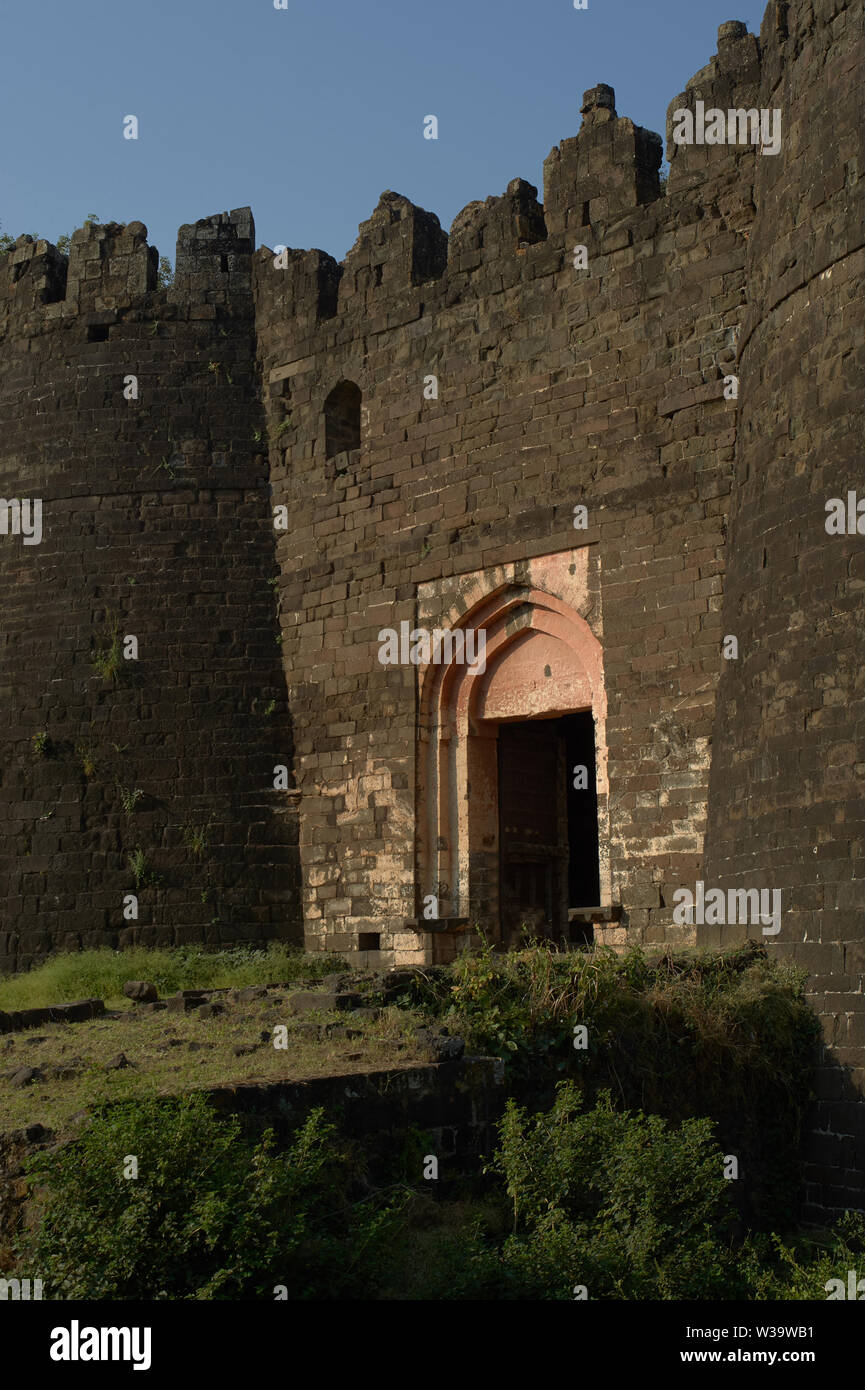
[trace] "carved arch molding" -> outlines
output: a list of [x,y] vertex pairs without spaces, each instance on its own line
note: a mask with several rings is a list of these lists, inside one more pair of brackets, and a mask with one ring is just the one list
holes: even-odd
[[[500,858],[498,730],[506,722],[542,720],[589,710],[594,723],[601,905],[610,903],[606,706],[601,642],[575,603],[586,609],[587,553],[576,566],[574,552],[527,563],[518,578],[513,567],[472,577],[448,609],[438,608],[441,629],[485,634],[485,659],[470,665],[456,659],[464,649],[475,652],[477,639],[445,644],[442,661],[420,668],[418,724],[416,874],[420,903],[431,894],[437,901],[439,919],[468,919],[500,939]],[[418,609],[432,614],[437,605],[428,601]]]

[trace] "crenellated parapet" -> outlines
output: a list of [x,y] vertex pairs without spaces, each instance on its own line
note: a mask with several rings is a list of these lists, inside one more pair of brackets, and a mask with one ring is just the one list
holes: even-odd
[[14,248],[0,262],[0,335],[16,338],[33,336],[52,324],[81,317],[118,314],[157,289],[158,250],[147,245],[147,228],[139,221],[124,226],[116,223],[86,225],[72,233],[68,259],[49,242],[20,236]]
[[254,250],[255,232],[253,217],[250,208],[241,208],[181,226],[178,232],[176,251],[175,278],[171,300],[178,303],[212,304],[229,307],[251,294],[252,284],[251,258]]
[[505,195],[471,203],[455,217],[449,236],[448,269],[452,275],[471,272],[492,258],[511,255],[546,239],[547,229],[543,207],[537,200],[537,188],[521,178],[509,182]]
[[372,217],[360,225],[358,238],[346,256],[339,290],[338,311],[345,312],[363,310],[374,313],[383,297],[438,279],[444,271],[447,258],[447,237],[436,216],[417,207],[401,195],[388,191],[382,194]]
[[64,309],[65,314],[92,310],[99,312],[122,309],[157,287],[158,251],[147,244],[147,228],[142,222],[134,221],[124,226],[116,223],[90,224],[75,231],[71,239]]
[[17,240],[14,246],[0,261],[0,337],[26,337],[36,331],[44,315],[45,306],[62,301],[65,296],[68,266],[68,260],[49,242],[22,235]]
[[84,327],[117,322],[130,311],[146,310],[161,320],[215,317],[217,309],[224,316],[250,317],[252,310],[252,260],[255,232],[251,211],[247,208],[216,215],[179,228],[174,283],[170,290],[158,289],[158,249],[147,242],[147,229],[143,222],[88,224],[72,233],[68,257],[47,241],[21,236],[8,254],[0,259],[0,337],[19,342],[59,325]]
[[658,177],[664,151],[660,136],[617,114],[613,87],[602,83],[584,92],[579,133],[558,142],[544,163],[544,203],[531,183],[517,177],[502,195],[471,202],[457,214],[447,235],[436,216],[391,191],[383,193],[372,216],[360,225],[358,238],[341,264],[321,250],[258,251],[255,261],[256,308],[262,348],[308,356],[325,333],[346,339],[352,333],[385,331],[458,302],[480,301],[503,284],[527,283],[570,258],[576,244],[585,244],[594,256],[700,220],[711,205],[742,235],[753,217],[753,187],[758,148],[749,140],[750,123],[742,122],[742,141],[680,143],[673,140],[673,113],[702,107],[748,112],[756,101],[761,75],[761,42],[736,20],[719,26],[717,52],[670,106],[667,124],[668,180],[665,197]]
[[[658,135],[617,114],[613,88],[602,82],[583,95],[580,132],[557,143],[544,163],[544,204],[530,182],[514,178],[503,195],[468,204],[455,218],[448,237],[436,217],[395,192],[385,192],[341,265],[323,251],[284,250],[277,273],[269,273],[279,253],[255,252],[255,229],[249,208],[219,214],[179,228],[174,286],[164,299],[180,311],[210,304],[229,312],[247,312],[253,280],[261,325],[283,323],[297,340],[308,340],[318,325],[339,315],[385,322],[411,301],[432,303],[468,293],[486,294],[491,268],[546,243],[549,254],[597,234],[614,223],[652,207],[662,221],[673,214],[672,202],[662,202],[659,176],[663,143]],[[68,320],[79,314],[119,314],[157,291],[158,250],[148,245],[144,223],[88,225],[73,234],[68,260],[47,242],[21,238],[0,264],[0,334],[25,337],[56,320]],[[718,198],[722,211],[737,208],[739,225],[746,225],[758,152],[752,143],[676,143],[673,116],[682,109],[750,110],[756,102],[761,78],[761,42],[737,20],[719,26],[717,52],[670,105],[667,122],[668,200],[676,199],[676,220]],[[784,24],[785,6],[771,6],[770,28]]]
[[[752,211],[752,195],[756,164],[760,154],[760,113],[761,51],[758,39],[739,21],[729,21],[718,28],[718,53],[689,82],[668,108],[666,126],[666,156],[670,166],[667,189],[668,196],[681,196],[684,201],[699,199],[704,203],[717,199],[722,210],[737,217],[740,225],[744,222],[743,209]],[[725,127],[712,123],[711,112],[724,113]],[[677,113],[684,113],[693,120],[693,128],[687,126],[684,117],[677,118]],[[738,115],[732,125],[730,115],[735,112],[745,113],[740,126]]]
[[662,153],[660,136],[616,115],[614,88],[601,83],[585,93],[581,110],[583,121],[579,134],[553,148],[544,165],[544,207],[549,237],[570,236],[585,227],[599,222],[607,223],[660,196],[659,175]]

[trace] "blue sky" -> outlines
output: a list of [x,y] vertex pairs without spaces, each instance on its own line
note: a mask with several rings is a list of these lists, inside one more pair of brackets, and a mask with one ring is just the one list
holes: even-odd
[[[320,247],[341,259],[384,190],[390,188],[438,215],[445,229],[465,203],[501,192],[518,175],[542,187],[542,162],[556,142],[579,131],[581,93],[602,80],[616,89],[618,113],[663,133],[666,106],[716,49],[717,27],[736,18],[758,33],[765,0],[598,0],[578,12],[568,0],[289,0],[284,12],[262,0],[0,0],[3,52],[0,88],[0,228],[14,236],[26,231],[56,239],[95,212],[102,221],[144,221],[151,242],[172,259],[179,224],[248,203],[254,211],[258,244]],[[139,140],[123,140],[122,120],[131,113],[140,118]],[[439,119],[439,140],[423,139],[423,118],[432,113]]]

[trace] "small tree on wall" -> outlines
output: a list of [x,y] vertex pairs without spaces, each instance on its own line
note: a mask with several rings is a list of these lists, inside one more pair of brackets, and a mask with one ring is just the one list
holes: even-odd
[[[62,234],[57,241],[57,249],[63,254],[68,256],[71,244],[71,234]],[[93,225],[97,225],[99,221],[98,214],[88,214],[83,224],[83,228],[88,228]]]
[[0,236],[0,255],[6,254],[9,251],[14,247],[16,239],[6,233],[2,233]]

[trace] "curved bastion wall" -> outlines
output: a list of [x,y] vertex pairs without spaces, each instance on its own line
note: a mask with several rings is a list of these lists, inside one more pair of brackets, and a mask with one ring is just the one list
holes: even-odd
[[865,1072],[865,620],[865,534],[829,534],[827,503],[853,492],[865,499],[865,461],[862,448],[865,383],[865,160],[861,96],[865,54],[865,9],[851,0],[800,0],[768,7],[761,32],[762,66],[759,106],[782,111],[783,137],[779,155],[759,160],[754,197],[757,211],[747,250],[747,304],[739,341],[740,400],[723,611],[724,633],[737,637],[738,657],[724,662],[714,726],[705,878],[708,887],[781,890],[779,931],[764,937],[760,925],[705,925],[697,932],[701,944],[728,943],[749,934],[765,940],[769,950],[805,968],[828,1048],[819,1073],[819,1103],[806,1174],[814,1206],[861,1205],[865,1188],[865,1108],[860,1101]]
[[175,287],[156,290],[156,256],[142,224],[92,226],[74,234],[68,263],[50,244],[22,238],[0,264],[0,497],[9,504],[0,558],[0,969],[28,967],[53,948],[141,943],[223,942],[299,935],[294,824],[284,796],[274,791],[273,765],[291,763],[291,737],[277,635],[271,515],[256,378],[250,263],[254,232],[248,211],[209,219],[180,230]]

